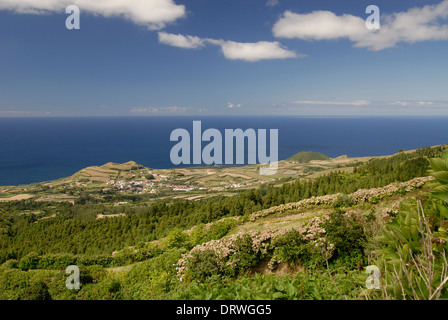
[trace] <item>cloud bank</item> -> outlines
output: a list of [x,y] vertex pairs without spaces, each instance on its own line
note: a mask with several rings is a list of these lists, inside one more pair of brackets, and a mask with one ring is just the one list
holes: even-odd
[[166,24],[171,23],[186,15],[186,10],[184,5],[178,5],[172,0],[134,0],[130,1],[126,0],[58,0],[0,0],[0,10],[9,10],[15,13],[24,14],[45,14],[57,12],[65,12],[65,8],[70,5],[77,5],[81,11],[85,11],[106,17],[123,17],[139,25],[144,25],[153,30],[164,28]]
[[171,106],[167,106],[169,107],[136,107],[131,109],[130,112],[136,114],[169,114],[182,113],[186,112],[189,108],[187,107]]
[[347,14],[339,16],[329,11],[314,11],[310,13],[302,14],[285,11],[281,17],[273,26],[272,31],[275,37],[281,38],[309,40],[329,40],[346,38],[353,42],[355,47],[366,48],[373,51],[377,51],[396,46],[399,42],[411,43],[434,40],[448,40],[448,24],[441,21],[448,19],[448,0],[445,0],[436,5],[428,5],[421,8],[412,8],[407,11],[390,14],[381,14],[381,30],[372,31],[367,29],[365,23],[366,16],[362,18]]
[[313,105],[336,105],[341,106],[339,105],[350,106],[363,106],[368,105],[371,103],[369,101],[365,100],[344,101],[324,101],[306,100],[302,100],[300,101],[293,101],[292,103],[296,104]]
[[431,106],[435,104],[433,101],[405,101],[397,100],[399,101],[394,101],[389,103],[390,105],[399,106]]

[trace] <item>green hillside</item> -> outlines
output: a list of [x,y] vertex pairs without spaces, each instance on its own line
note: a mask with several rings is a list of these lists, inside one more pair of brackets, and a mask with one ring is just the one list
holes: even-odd
[[313,160],[326,160],[330,159],[329,157],[321,153],[317,152],[308,151],[304,151],[296,154],[286,160],[287,161],[296,161],[300,163],[305,163],[309,162]]
[[[352,172],[334,171],[308,179],[300,179],[278,186],[267,184],[229,196],[192,201],[173,199],[159,201],[148,199],[143,195],[106,192],[94,197],[86,195],[72,203],[67,201],[55,202],[30,199],[0,202],[0,299],[25,300],[47,299],[110,300],[166,299],[181,300],[218,299],[232,300],[251,299],[316,299],[320,300],[371,299],[448,299],[448,264],[443,254],[448,250],[448,215],[447,190],[448,155],[446,146],[436,146],[372,159],[358,164]],[[66,286],[67,275],[64,270],[70,265],[79,266],[81,274],[81,288],[69,290]],[[366,273],[377,265],[382,275]],[[369,278],[378,287],[373,289],[366,284]],[[428,284],[423,280],[429,277],[433,280]]]

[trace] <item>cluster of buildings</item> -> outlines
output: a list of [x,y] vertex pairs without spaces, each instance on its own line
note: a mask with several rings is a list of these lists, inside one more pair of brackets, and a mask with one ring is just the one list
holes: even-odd
[[165,183],[157,183],[161,180],[155,181],[150,180],[142,181],[138,181],[134,180],[130,181],[120,180],[112,180],[106,183],[113,186],[119,190],[118,192],[124,193],[129,191],[135,193],[145,193],[156,194],[158,190],[162,188],[171,189],[174,191],[184,191],[188,192],[199,188],[198,186],[184,185],[176,185]]
[[259,180],[254,183],[234,183],[226,185],[225,188],[243,188],[253,186],[255,184],[263,184],[267,182],[265,181]]
[[119,180],[111,180],[105,184],[110,185],[111,185],[118,189],[120,193],[121,192],[131,191],[137,193],[145,193],[147,192],[152,193],[156,193],[156,185],[154,182],[148,181],[139,181],[131,180],[133,181]]
[[[210,187],[195,185],[174,184],[168,183],[170,177],[168,176],[153,174],[154,179],[138,180],[111,180],[107,182],[107,185],[114,187],[118,192],[123,193],[130,192],[140,194],[145,193],[156,194],[162,189],[169,189],[173,191],[184,192],[189,192],[195,190],[201,190],[210,189]],[[254,183],[245,182],[247,183],[230,183],[224,186],[225,189],[229,189],[244,188],[252,186]],[[206,175],[213,175],[217,173],[212,170],[207,170]],[[255,184],[262,184],[266,182],[260,180],[255,182]]]

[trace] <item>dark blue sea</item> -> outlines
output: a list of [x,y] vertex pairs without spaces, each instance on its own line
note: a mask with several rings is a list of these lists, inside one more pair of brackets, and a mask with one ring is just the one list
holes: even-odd
[[[0,185],[18,185],[51,180],[69,176],[87,166],[100,165],[109,162],[123,163],[132,160],[149,168],[173,168],[170,158],[170,150],[177,142],[170,142],[170,133],[177,128],[183,128],[192,133],[193,120],[202,120],[202,130],[215,127],[224,135],[224,129],[279,129],[279,160],[285,159],[301,151],[311,151],[320,152],[332,157],[347,155],[351,157],[395,154],[400,149],[407,150],[448,143],[448,117],[389,117],[385,118],[373,117],[325,118],[293,117],[154,117],[28,118],[0,118]],[[204,141],[203,146],[209,143]]]

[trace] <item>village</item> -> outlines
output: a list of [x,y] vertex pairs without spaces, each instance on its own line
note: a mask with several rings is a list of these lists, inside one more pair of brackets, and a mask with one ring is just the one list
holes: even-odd
[[[106,184],[114,187],[118,193],[127,193],[146,194],[144,193],[152,194],[156,194],[162,189],[168,189],[174,191],[187,192],[195,190],[209,190],[212,188],[208,186],[190,185],[185,185],[166,183],[160,183],[148,181],[139,181],[111,180]],[[227,189],[246,188],[252,186],[252,184],[246,183],[230,183],[219,188],[222,189]]]
[[[213,189],[209,186],[188,183],[188,184],[173,183],[169,176],[151,173],[151,179],[142,180],[138,179],[128,180],[130,179],[111,180],[105,183],[106,185],[111,186],[116,192],[121,193],[150,194],[156,194],[163,189],[164,190],[169,190],[177,192],[189,192],[195,190],[208,190]],[[245,183],[230,183],[220,186],[219,189],[231,189],[252,187],[252,183],[247,182]],[[211,175],[217,173],[208,171],[206,174]],[[257,181],[257,183],[264,183],[261,181]]]

